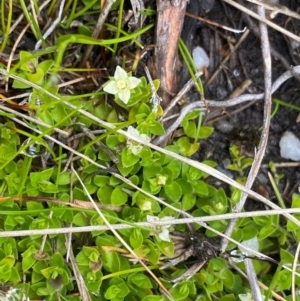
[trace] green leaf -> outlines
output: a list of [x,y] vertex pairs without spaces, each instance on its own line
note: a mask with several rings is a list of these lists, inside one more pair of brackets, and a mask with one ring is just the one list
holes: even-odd
[[29,256],[24,257],[23,255],[22,262],[22,269],[24,272],[28,270],[36,263],[36,259],[31,255]]
[[141,234],[141,230],[137,228],[134,228],[130,236],[130,243],[132,247],[132,248],[136,249],[140,247],[142,245],[143,241],[143,235]]
[[106,271],[114,273],[120,271],[120,261],[118,255],[115,251],[111,251],[103,250],[101,247],[100,251],[102,255],[103,267]]
[[170,291],[170,292],[174,299],[180,301],[178,300],[183,300],[187,298],[189,294],[189,288],[187,283],[185,282],[181,283],[180,283],[176,286],[171,288]]
[[[53,109],[51,110],[51,114],[53,119],[55,122],[59,122],[63,119],[68,115],[67,111],[66,111],[64,106],[60,103],[57,103]],[[70,126],[72,123],[70,118],[68,118],[64,120],[65,121],[61,123],[61,126]]]
[[173,180],[178,178],[181,172],[181,168],[182,164],[179,160],[175,159],[174,158],[171,162],[170,161],[166,167],[172,172],[172,178]]
[[179,184],[175,182],[174,182],[169,185],[165,185],[163,189],[165,194],[166,194],[167,198],[172,201],[175,202],[179,201],[182,195],[182,190]]
[[206,139],[213,133],[214,129],[213,127],[203,126],[201,126],[198,137],[196,138],[201,139]]
[[123,205],[127,202],[128,198],[127,194],[123,192],[121,187],[119,186],[113,190],[113,191],[110,197],[111,203],[111,204],[115,206],[119,206]]
[[121,290],[118,286],[114,285],[113,285],[108,288],[108,289],[105,293],[105,295],[104,295],[106,299],[110,300],[115,298],[119,294]]
[[102,204],[110,204],[111,200],[111,196],[113,192],[113,188],[110,186],[106,185],[104,186],[99,188],[97,192],[97,196],[99,200]]
[[156,245],[162,253],[166,256],[170,258],[172,258],[174,254],[174,245],[172,241],[170,242],[159,240],[155,235],[154,240]]
[[[43,110],[45,111],[41,111],[37,112],[37,116],[45,123],[51,126],[55,125],[54,124],[53,118],[51,113],[47,110]],[[39,125],[40,130],[45,130],[45,127]]]
[[225,286],[230,289],[234,287],[235,281],[234,274],[227,268],[223,268],[220,272],[219,274],[221,278],[222,279]]
[[132,283],[138,287],[139,288],[145,289],[149,289],[153,287],[152,286],[150,279],[146,275],[139,273],[133,273],[135,274],[131,274],[128,276],[128,280],[131,284]]
[[44,75],[45,75],[42,69],[38,67],[39,68],[36,68],[35,72],[31,73],[30,72],[26,73],[27,79],[32,82],[39,85],[42,85],[44,79]]
[[191,183],[186,180],[188,179],[182,178],[178,178],[180,179],[176,179],[175,182],[176,182],[181,186],[182,192],[185,196],[185,194],[189,194],[193,192],[193,188]]
[[277,278],[277,283],[276,290],[274,290],[279,292],[285,290],[289,290],[291,287],[292,277],[292,273],[289,271],[285,270],[281,270]]
[[265,226],[264,226],[260,229],[259,234],[258,236],[259,240],[263,240],[268,237],[272,235],[277,229],[271,225],[267,225]]
[[162,168],[161,166],[157,164],[152,164],[154,165],[144,167],[143,172],[143,177],[144,179],[148,179],[156,177],[157,174],[161,172]]
[[40,63],[39,63],[38,67],[42,69],[44,73],[44,74],[48,74],[47,73],[50,69],[53,66],[54,62],[53,60],[46,60],[44,61]]
[[41,181],[45,181],[49,180],[53,172],[53,168],[52,168],[39,172],[34,172],[30,173],[30,180],[31,184],[35,187],[37,187],[39,182]]
[[162,300],[161,296],[149,295],[147,296],[146,296],[140,301],[162,301]]
[[190,193],[191,194],[184,194],[182,201],[182,207],[181,209],[186,212],[190,210],[195,206],[196,200],[196,196],[194,194]]
[[227,202],[227,198],[225,193],[223,189],[218,189],[218,190],[213,199],[213,207],[216,213],[219,214],[225,213],[227,210],[228,205]]
[[125,168],[128,167],[132,166],[138,162],[140,158],[139,157],[139,156],[132,154],[130,150],[126,147],[124,147],[122,151],[121,160],[122,163]]
[[207,196],[208,194],[208,188],[206,183],[202,181],[194,181],[192,185],[194,189],[195,193],[201,196]]
[[[13,82],[12,87],[16,89],[27,89],[31,87],[28,84],[24,83],[21,81],[15,79]],[[27,79],[26,73],[22,72],[18,74],[18,78],[19,77],[22,79],[28,80]]]
[[[121,144],[120,139],[119,141],[119,136],[114,134],[111,134],[106,137],[106,146],[112,150],[115,150],[116,147]],[[100,118],[103,119],[105,118]]]
[[156,135],[163,135],[165,132],[164,128],[160,122],[154,120],[152,121],[151,121],[149,129],[150,133]]

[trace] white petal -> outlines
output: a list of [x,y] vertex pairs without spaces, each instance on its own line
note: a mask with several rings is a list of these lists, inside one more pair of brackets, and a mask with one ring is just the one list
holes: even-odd
[[120,99],[121,100],[126,104],[127,104],[130,98],[130,91],[128,90],[124,90],[126,91],[118,92],[118,96]]
[[149,142],[151,141],[151,138],[145,134],[140,134],[139,137],[142,141]]
[[133,89],[138,86],[141,82],[141,80],[135,77],[129,77],[127,80],[129,89]]
[[127,133],[133,136],[138,137],[139,137],[139,131],[133,127],[131,126],[129,126],[127,130]]
[[108,93],[112,94],[116,94],[118,93],[117,84],[116,86],[116,81],[112,80],[114,81],[110,81],[104,86],[103,90]]
[[[169,220],[170,221],[174,219],[174,217],[168,216],[164,216],[166,217],[162,217],[161,220],[162,221],[168,221]],[[163,227],[167,229],[172,225],[164,225]]]
[[157,221],[160,219],[156,216],[152,216],[148,215],[146,216],[147,222]]
[[168,229],[164,228],[163,228],[161,233],[159,234],[159,238],[164,241],[170,242],[169,232]]
[[122,68],[119,66],[117,66],[114,74],[114,77],[116,81],[121,80],[127,79],[128,76],[126,71]]

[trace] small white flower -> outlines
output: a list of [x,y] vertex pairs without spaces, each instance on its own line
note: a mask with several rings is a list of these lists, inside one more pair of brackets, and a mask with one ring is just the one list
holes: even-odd
[[[141,151],[143,149],[143,145],[138,142],[131,139],[128,139],[126,144],[127,148],[131,150],[134,155],[138,155]],[[127,132],[128,134],[133,136],[139,139],[140,140],[147,142],[148,143],[152,139],[145,134],[140,134],[138,130],[131,126],[129,126]]]
[[[165,225],[159,226],[160,225],[156,226],[154,230],[156,235],[157,233],[159,237],[159,238],[164,241],[170,242],[169,231],[169,229],[171,225]],[[167,216],[160,219],[159,217],[155,216],[153,216],[147,215],[147,220],[148,222],[159,221],[169,220],[173,220],[175,218]]]
[[120,99],[122,101],[126,104],[127,104],[130,98],[131,90],[135,88],[140,84],[141,80],[135,77],[130,76],[129,77],[127,72],[119,66],[117,66],[114,75],[114,79],[110,80],[104,87],[103,90],[108,93],[113,94],[117,94],[117,95]]

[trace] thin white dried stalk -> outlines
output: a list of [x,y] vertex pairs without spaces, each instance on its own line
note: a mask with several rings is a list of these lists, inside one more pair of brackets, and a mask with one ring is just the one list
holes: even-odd
[[255,270],[254,269],[253,263],[251,259],[246,258],[244,261],[246,271],[248,278],[249,283],[254,301],[263,301],[262,295],[259,286],[258,281]]
[[[272,90],[271,67],[271,58],[269,40],[267,26],[263,22],[259,22],[261,37],[261,44],[264,69],[264,79],[265,91],[264,100],[265,98],[263,124],[261,137],[257,152],[250,170],[246,183],[246,187],[250,189],[252,186],[257,175],[263,159],[267,145],[270,123],[271,117],[272,95],[271,88]],[[244,262],[252,294],[255,301],[263,301],[256,274],[254,268],[252,260],[246,259]],[[235,212],[240,212],[244,207],[248,194],[244,191],[239,202],[233,210]],[[236,219],[232,219],[228,225],[225,232],[230,237],[232,233],[237,221]],[[261,6],[257,6],[258,15],[263,19],[265,19],[265,9]],[[223,239],[222,242],[221,250],[225,251],[229,241]]]
[[[90,301],[92,300],[88,290],[86,286],[85,282],[78,268],[74,254],[72,248],[70,248],[70,260],[72,269],[75,277],[79,292],[80,292],[80,297],[81,297],[83,301]],[[67,236],[67,241],[69,240]],[[71,244],[71,239],[70,242]]]
[[[264,211],[245,212],[239,213],[228,213],[219,215],[187,218],[183,218],[168,220],[162,220],[150,222],[138,222],[131,224],[126,223],[121,223],[110,225],[115,229],[128,229],[136,227],[147,227],[154,228],[158,226],[164,226],[184,224],[192,223],[213,221],[220,220],[225,220],[235,218],[241,218],[257,216],[266,216],[277,215],[283,213],[276,210],[268,210]],[[20,236],[20,237],[33,235],[50,234],[78,233],[84,232],[101,231],[105,231],[110,229],[104,225],[98,225],[96,226],[87,226],[67,228],[56,228],[37,230],[30,230],[10,231],[0,232],[0,237],[15,237]],[[290,209],[281,209],[285,213],[300,213],[300,208],[292,208]],[[261,257],[268,258],[260,253],[256,253]],[[230,240],[234,243],[239,244],[234,240]],[[243,245],[240,245],[245,249],[247,248]]]
[[[263,124],[260,142],[252,165],[246,182],[246,187],[250,189],[252,186],[257,175],[263,159],[265,152],[267,144],[270,124],[271,117],[272,95],[271,66],[271,61],[270,48],[267,27],[264,23],[260,22],[260,25],[262,54],[264,66],[264,74],[265,90],[264,99],[265,97],[264,111]],[[236,212],[240,212],[243,208],[248,197],[248,193],[244,191],[239,202],[232,211]],[[227,236],[231,236],[237,220],[232,219],[230,222],[225,232]],[[227,248],[228,242],[223,240],[221,248],[223,252]],[[264,10],[261,6],[257,8],[259,13],[262,18],[264,17]]]

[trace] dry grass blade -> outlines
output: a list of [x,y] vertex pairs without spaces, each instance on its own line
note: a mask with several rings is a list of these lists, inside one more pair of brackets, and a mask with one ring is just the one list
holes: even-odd
[[293,39],[298,42],[300,42],[300,37],[286,30],[272,22],[266,19],[261,17],[257,14],[243,6],[239,4],[232,0],[224,0],[224,2],[226,2],[231,5],[244,12],[256,19],[268,25],[276,30]]

